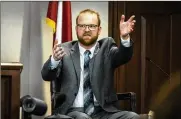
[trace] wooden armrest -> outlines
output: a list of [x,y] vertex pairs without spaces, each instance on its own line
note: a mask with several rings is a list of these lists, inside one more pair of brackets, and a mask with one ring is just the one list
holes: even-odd
[[125,93],[117,93],[118,100],[129,100],[130,102],[130,106],[131,110],[135,112],[136,110],[136,93],[132,92],[127,92]]
[[135,100],[136,98],[136,94],[133,92],[127,92],[125,93],[117,93],[118,100],[131,100],[131,99]]

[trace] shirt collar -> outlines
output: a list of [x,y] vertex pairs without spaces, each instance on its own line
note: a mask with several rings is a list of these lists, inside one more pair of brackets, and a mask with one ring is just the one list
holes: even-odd
[[[80,53],[82,56],[86,50],[86,49],[81,46],[79,42],[78,42]],[[93,47],[88,50],[92,53],[90,54],[93,55],[95,48],[97,44],[97,42],[96,42]]]

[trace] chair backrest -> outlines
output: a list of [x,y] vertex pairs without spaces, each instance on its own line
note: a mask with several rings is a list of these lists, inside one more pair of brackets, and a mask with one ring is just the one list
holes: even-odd
[[60,84],[59,80],[55,79],[51,81],[50,84],[51,100],[51,104],[52,110],[51,108],[52,112],[53,112],[53,111],[56,107],[56,102],[55,98],[56,94],[60,92]]
[[136,93],[132,92],[127,92],[123,93],[117,93],[118,100],[128,100],[129,102],[129,110],[135,112],[136,112]]

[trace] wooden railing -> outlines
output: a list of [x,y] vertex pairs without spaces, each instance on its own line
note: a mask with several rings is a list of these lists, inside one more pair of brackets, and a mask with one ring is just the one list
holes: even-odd
[[1,63],[1,119],[19,119],[19,115],[20,101],[20,76],[23,66],[21,63]]

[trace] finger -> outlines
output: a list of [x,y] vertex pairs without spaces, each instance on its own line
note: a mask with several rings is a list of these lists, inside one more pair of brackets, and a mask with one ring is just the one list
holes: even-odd
[[57,48],[57,47],[61,47],[60,44],[55,44],[53,48],[54,52]]
[[60,57],[64,54],[63,50],[62,52],[55,53],[54,55],[57,60],[59,60],[63,57]]
[[58,40],[57,38],[54,42],[54,45],[58,44]]
[[59,54],[57,57],[58,59],[62,59],[66,54],[64,51],[63,54]]
[[133,20],[135,17],[135,15],[133,15],[129,18],[128,22],[134,21]]
[[57,47],[54,53],[58,53],[58,52],[63,50],[63,48],[58,46]]
[[57,47],[57,44],[55,44],[53,48],[53,51],[55,51]]
[[133,27],[129,27],[128,32],[129,33],[130,33],[135,29]]
[[59,55],[64,53],[64,50],[60,50],[62,51],[59,51],[55,54]]
[[60,49],[58,46],[54,51],[54,54],[57,54]]
[[131,33],[133,31],[135,30],[132,28],[130,28]]
[[58,42],[57,38],[53,43],[53,49],[54,51],[57,46]]
[[58,53],[55,55],[58,60],[62,59],[61,58],[60,56],[62,55],[59,53]]
[[121,17],[120,23],[123,23],[125,19],[125,16],[123,14]]
[[57,44],[58,47],[61,47],[61,44]]
[[131,21],[134,23],[136,23],[136,20]]

